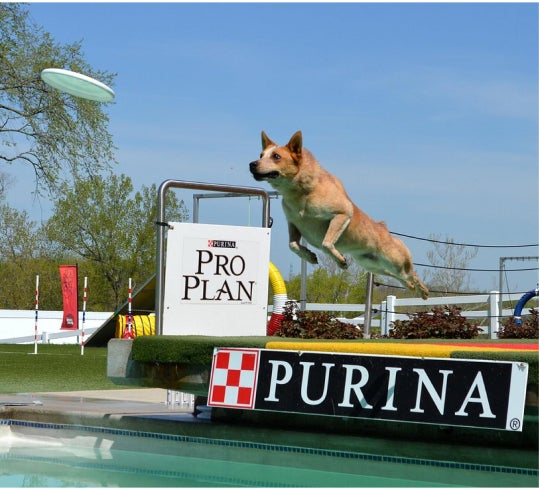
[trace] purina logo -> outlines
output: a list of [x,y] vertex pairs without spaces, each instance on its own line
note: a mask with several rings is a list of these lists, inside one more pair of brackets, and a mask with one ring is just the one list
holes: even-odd
[[214,353],[211,378],[210,383],[210,397],[212,405],[225,407],[253,409],[254,405],[260,351],[255,349],[238,349],[230,348],[228,349],[216,349]]
[[236,241],[222,240],[208,240],[208,247],[211,248],[228,248],[233,249],[237,248]]
[[435,424],[515,431],[522,431],[522,427],[528,370],[528,365],[520,362],[356,355],[352,354],[286,351],[242,348],[215,348],[208,395],[208,406],[271,411]]

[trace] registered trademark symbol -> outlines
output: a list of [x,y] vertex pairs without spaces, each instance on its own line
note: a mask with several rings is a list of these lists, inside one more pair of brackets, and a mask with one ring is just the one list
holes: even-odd
[[520,420],[517,418],[513,418],[510,422],[510,428],[513,430],[518,430],[520,427]]

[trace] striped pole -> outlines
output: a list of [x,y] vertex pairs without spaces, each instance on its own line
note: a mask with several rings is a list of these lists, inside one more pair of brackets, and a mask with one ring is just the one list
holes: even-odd
[[39,298],[39,275],[36,275],[35,299],[35,324],[34,345],[34,354],[37,354],[37,349],[38,327],[38,320]]
[[83,300],[83,307],[82,320],[81,347],[81,355],[84,355],[85,338],[85,334],[84,330],[85,326],[85,314],[86,310],[87,294],[87,279],[86,275],[84,279]]
[[123,339],[133,339],[134,337],[133,321],[132,312],[132,278],[129,278],[128,299],[128,311],[125,331],[122,336]]

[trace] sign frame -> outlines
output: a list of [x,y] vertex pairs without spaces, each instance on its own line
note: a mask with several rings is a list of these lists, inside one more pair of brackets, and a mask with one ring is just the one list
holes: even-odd
[[166,335],[215,335],[224,336],[247,335],[265,335],[268,315],[267,300],[269,284],[270,241],[271,233],[269,228],[173,222],[167,234],[167,242],[162,333]]

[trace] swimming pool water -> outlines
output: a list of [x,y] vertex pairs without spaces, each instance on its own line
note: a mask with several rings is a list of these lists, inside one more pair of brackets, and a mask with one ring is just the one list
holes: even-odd
[[537,470],[529,469],[405,458],[345,451],[325,450],[266,443],[225,440],[94,427],[14,421],[0,421],[0,487],[7,487],[204,487],[376,487],[490,486],[511,487],[519,486],[534,487],[539,483]]

